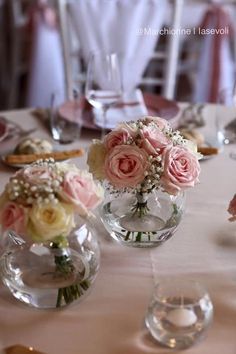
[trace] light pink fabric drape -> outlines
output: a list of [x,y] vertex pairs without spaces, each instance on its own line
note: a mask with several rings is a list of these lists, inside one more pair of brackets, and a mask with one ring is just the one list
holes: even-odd
[[230,18],[227,12],[224,11],[222,7],[214,5],[207,11],[199,28],[202,29],[222,30],[222,33],[214,34],[201,35],[201,54],[199,59],[194,98],[195,102],[218,102],[219,93],[223,90],[232,88],[234,83],[234,66],[230,44],[230,39],[232,39],[234,35]]

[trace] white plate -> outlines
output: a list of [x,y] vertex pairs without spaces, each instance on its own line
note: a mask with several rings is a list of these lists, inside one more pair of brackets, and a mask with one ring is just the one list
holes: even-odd
[[3,155],[5,156],[1,156],[1,162],[5,165],[9,167],[12,167],[17,169],[22,168],[30,164],[11,164],[6,161],[6,156],[8,155]]

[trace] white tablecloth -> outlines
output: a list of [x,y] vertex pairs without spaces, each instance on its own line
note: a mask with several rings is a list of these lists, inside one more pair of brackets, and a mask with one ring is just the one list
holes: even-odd
[[[187,193],[186,214],[176,234],[158,249],[138,249],[122,247],[109,238],[101,226],[99,237],[102,255],[100,272],[90,295],[81,302],[58,311],[35,310],[15,300],[1,284],[0,289],[0,348],[19,343],[37,348],[49,354],[125,354],[170,353],[169,349],[163,348],[153,341],[144,326],[144,317],[154,281],[167,276],[189,276],[205,284],[209,291],[215,308],[214,322],[205,340],[188,350],[188,354],[235,354],[236,346],[235,332],[236,318],[236,225],[228,222],[227,208],[228,202],[236,190],[235,178],[236,162],[229,158],[229,153],[235,146],[227,146],[218,156],[201,163],[202,171],[199,185]],[[46,130],[26,111],[14,111],[2,115],[14,121],[21,122],[26,128],[39,127],[35,136],[48,136]],[[6,167],[0,165],[1,190],[12,172]],[[209,123],[214,122],[214,107],[208,105],[204,112],[206,119]],[[227,120],[233,117],[234,111],[224,108],[222,117]],[[88,146],[90,133],[73,146]],[[85,166],[85,157],[77,160],[81,167]]]

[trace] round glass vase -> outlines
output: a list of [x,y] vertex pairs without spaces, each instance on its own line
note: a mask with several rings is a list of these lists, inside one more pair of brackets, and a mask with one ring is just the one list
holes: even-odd
[[73,230],[67,238],[58,238],[57,242],[35,243],[27,243],[22,238],[11,231],[5,232],[5,252],[1,255],[0,262],[0,271],[3,282],[8,288],[15,298],[31,306],[44,309],[49,308],[59,308],[69,304],[75,301],[80,301],[89,292],[98,272],[100,260],[100,252],[96,236],[93,229],[86,224],[82,224],[77,229]]
[[100,209],[100,215],[103,223],[108,232],[114,239],[122,244],[129,246],[142,248],[143,247],[154,247],[158,246],[170,238],[176,230],[181,220],[184,211],[185,199],[185,195],[183,191],[176,196],[174,196],[160,190],[154,190],[149,194],[129,193],[123,193],[117,195],[113,193],[107,194],[105,201]]

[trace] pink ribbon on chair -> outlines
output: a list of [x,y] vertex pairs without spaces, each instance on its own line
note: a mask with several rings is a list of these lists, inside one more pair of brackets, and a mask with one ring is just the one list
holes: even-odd
[[[229,84],[232,61],[229,44],[230,38],[233,38],[234,32],[229,14],[220,6],[216,5],[212,5],[207,11],[199,28],[207,30],[207,29],[212,30],[214,29],[216,33],[212,34],[207,34],[204,36],[212,36],[209,38],[203,38],[203,41],[208,41],[203,45],[202,53],[200,58],[197,87],[195,101],[217,102],[219,93],[221,90],[226,88]],[[219,32],[223,29],[222,33]],[[203,93],[204,89],[206,93]],[[226,70],[227,72],[227,78],[226,75]]]

